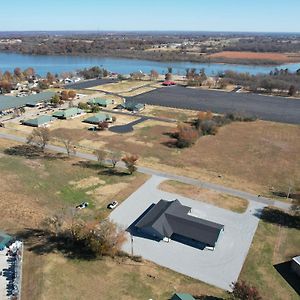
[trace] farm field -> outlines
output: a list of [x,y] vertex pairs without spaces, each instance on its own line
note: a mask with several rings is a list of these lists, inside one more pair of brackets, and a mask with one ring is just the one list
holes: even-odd
[[279,62],[283,63],[286,62],[293,62],[300,61],[300,56],[299,54],[291,53],[283,53],[261,52],[256,52],[226,51],[222,51],[224,52],[220,52],[208,55],[208,57],[212,58],[216,58],[237,59],[258,60],[267,60]]

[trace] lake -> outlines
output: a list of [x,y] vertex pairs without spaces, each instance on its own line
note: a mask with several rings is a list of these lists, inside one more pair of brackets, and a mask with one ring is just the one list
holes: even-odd
[[[161,74],[166,73],[168,67],[173,67],[173,74],[185,74],[186,68],[196,68],[197,70],[204,68],[208,75],[212,75],[229,70],[240,72],[247,72],[251,74],[268,73],[276,67],[272,66],[257,66],[245,65],[221,64],[213,63],[209,64],[205,63],[181,62],[159,62],[134,59],[112,58],[91,57],[73,56],[38,56],[7,53],[0,53],[0,69],[2,72],[6,70],[13,71],[14,68],[19,67],[23,70],[29,67],[33,67],[37,73],[43,76],[48,72],[61,74],[62,72],[71,71],[91,67],[96,65],[107,69],[110,71],[123,74],[127,74],[138,71],[149,73],[153,68]],[[287,68],[291,71],[295,71],[300,68],[300,63],[294,63],[277,66],[277,68]]]

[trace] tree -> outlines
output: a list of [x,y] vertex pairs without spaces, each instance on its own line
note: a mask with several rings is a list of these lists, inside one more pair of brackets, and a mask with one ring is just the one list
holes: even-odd
[[295,86],[293,85],[292,84],[289,88],[288,95],[291,96],[295,96],[297,91]]
[[199,133],[194,129],[190,126],[185,124],[180,123],[177,127],[178,132],[177,133],[177,144],[176,142],[177,147],[182,148],[189,147],[193,144],[195,143],[199,136]]
[[98,125],[99,130],[103,131],[107,129],[108,129],[109,125],[109,123],[105,121],[101,122],[99,122]]
[[165,74],[165,80],[168,81],[172,80],[172,73],[169,73]]
[[69,99],[69,94],[67,90],[63,90],[61,93],[61,99],[65,101]]
[[113,168],[115,168],[117,163],[121,160],[121,153],[118,151],[112,151],[110,154],[110,158],[112,165]]
[[33,129],[32,133],[27,137],[27,143],[30,144],[38,146],[43,152],[47,144],[50,140],[50,132],[48,128],[40,127],[42,128],[37,128]]
[[78,104],[78,108],[84,110],[88,110],[89,108],[88,104],[83,102],[79,102]]
[[28,68],[23,71],[23,73],[26,79],[29,79],[33,77],[34,75],[35,77],[35,70],[31,67]]
[[97,105],[93,104],[91,107],[91,111],[92,113],[96,113],[100,111],[100,107]]
[[70,99],[74,99],[76,96],[77,95],[75,91],[71,90],[68,92],[68,96]]
[[52,83],[56,81],[56,80],[54,75],[50,72],[48,72],[46,76],[48,84],[54,84]]
[[155,70],[151,70],[150,73],[150,79],[154,81],[158,79],[159,75],[159,73]]
[[53,104],[55,106],[57,106],[60,102],[61,100],[58,94],[56,94],[51,98],[50,103]]
[[260,300],[262,299],[258,291],[255,287],[248,284],[244,281],[240,281],[232,284],[233,291],[231,292],[229,292],[229,299],[232,300]]
[[94,151],[94,154],[97,158],[98,163],[101,164],[105,161],[105,159],[107,156],[107,152],[103,150],[99,149],[98,149]]
[[129,173],[129,174],[133,174],[137,169],[136,164],[138,160],[139,157],[136,155],[131,155],[130,154],[126,155],[126,156],[122,158],[123,163],[124,162],[127,169]]
[[49,88],[49,84],[48,84],[47,80],[42,80],[40,81],[39,81],[38,85],[39,89],[48,89]]
[[76,141],[73,132],[62,128],[56,131],[55,132],[54,137],[60,141],[64,146],[66,150],[68,157],[70,157],[71,153],[74,155],[76,154],[76,148],[75,143]]
[[14,69],[14,76],[17,81],[22,81],[24,78],[23,74],[20,68],[18,68],[18,67]]
[[168,67],[168,73],[172,74],[173,72],[173,68],[172,67]]

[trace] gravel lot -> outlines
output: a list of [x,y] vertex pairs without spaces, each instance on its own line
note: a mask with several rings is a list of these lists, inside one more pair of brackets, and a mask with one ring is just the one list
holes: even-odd
[[[146,259],[168,268],[218,287],[229,290],[232,282],[237,280],[250,246],[259,221],[254,213],[261,210],[264,205],[259,203],[251,202],[247,211],[243,214],[238,214],[210,205],[174,194],[169,193],[158,190],[157,187],[165,178],[154,176],[149,180],[111,213],[110,218],[117,223],[126,229],[153,203],[157,203],[160,199],[171,200],[178,199],[185,205],[192,207],[195,214],[202,218],[217,222],[225,225],[224,233],[222,234],[214,251],[204,250],[200,250],[175,241],[168,243],[161,241],[159,242],[141,237],[133,236],[133,251],[135,255],[141,255]],[[123,247],[124,251],[131,253],[131,240],[128,232],[128,238]]]
[[133,97],[126,98],[129,101],[134,101],[139,103],[186,109],[210,111],[218,113],[238,112],[250,116],[256,116],[263,120],[281,122],[285,123],[300,124],[300,100],[280,97],[264,96],[255,94],[251,94],[203,90],[173,86],[159,89]]

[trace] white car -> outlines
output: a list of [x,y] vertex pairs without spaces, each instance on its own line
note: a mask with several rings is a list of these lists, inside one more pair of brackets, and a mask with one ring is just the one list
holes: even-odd
[[108,210],[109,209],[115,209],[113,208],[117,207],[118,203],[117,201],[114,201],[110,203],[107,205]]
[[77,208],[75,209],[83,209],[87,207],[88,207],[89,203],[87,202],[83,202],[75,207]]

